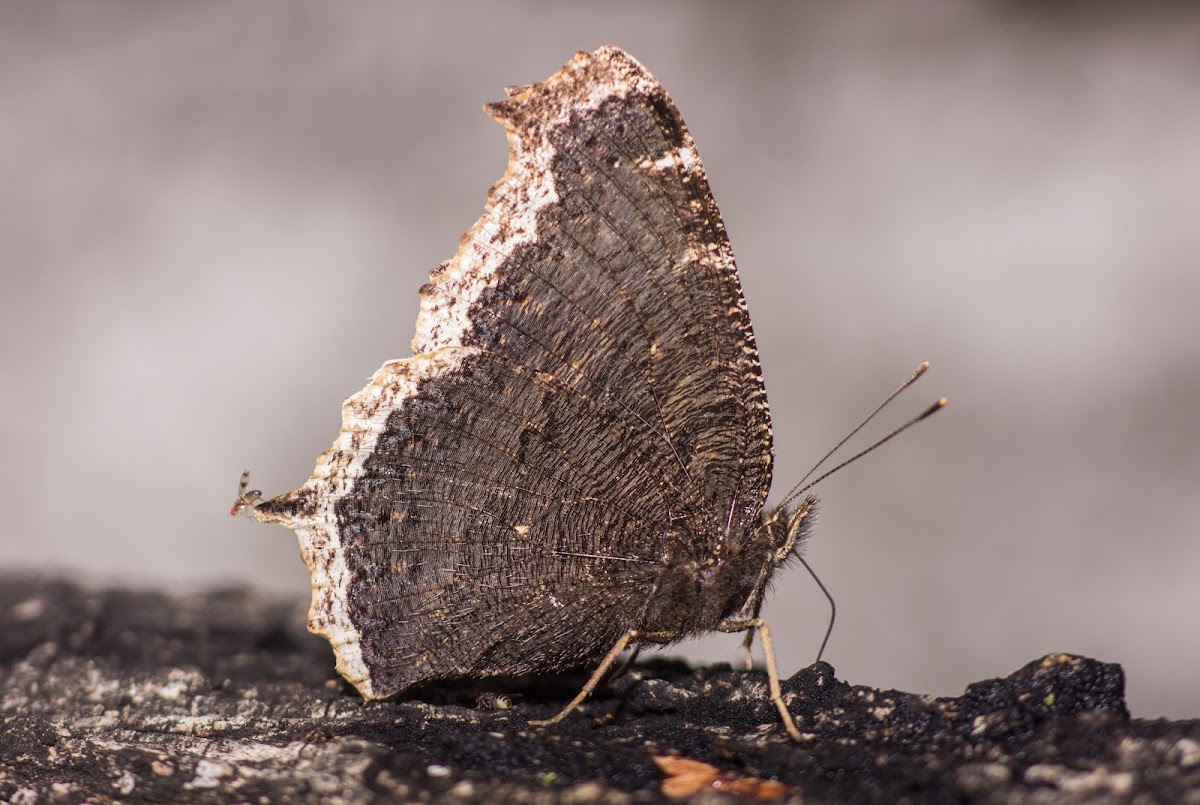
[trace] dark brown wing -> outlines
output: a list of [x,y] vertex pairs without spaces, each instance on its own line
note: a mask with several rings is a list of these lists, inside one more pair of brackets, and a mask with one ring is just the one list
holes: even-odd
[[333,641],[342,671],[368,696],[386,696],[422,680],[463,674],[488,675],[560,668],[603,654],[627,628],[637,627],[664,563],[711,558],[750,530],[766,498],[771,466],[770,422],[754,342],[728,242],[691,137],[665,91],[636,60],[608,46],[592,54],[581,53],[546,82],[517,90],[487,111],[506,126],[511,147],[507,173],[490,192],[485,213],[424,288],[412,359],[387,363],[364,390],[345,402],[342,433],[303,488],[258,506],[257,515],[295,528],[315,580],[311,627]]

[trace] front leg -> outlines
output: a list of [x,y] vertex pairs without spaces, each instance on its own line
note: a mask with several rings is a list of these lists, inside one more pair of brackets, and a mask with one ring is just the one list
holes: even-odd
[[752,630],[758,631],[765,655],[771,701],[775,704],[787,733],[795,742],[803,742],[803,739],[793,720],[782,698],[782,692],[770,633],[765,620],[760,617],[755,617],[750,619],[725,621],[717,626],[717,630],[724,632],[746,632],[753,634]]

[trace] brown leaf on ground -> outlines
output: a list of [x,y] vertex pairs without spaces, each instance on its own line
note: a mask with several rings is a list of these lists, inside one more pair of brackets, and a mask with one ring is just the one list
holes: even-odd
[[693,759],[668,755],[653,755],[653,759],[665,776],[661,784],[663,794],[673,799],[684,799],[707,789],[733,793],[761,800],[767,800],[782,797],[790,793],[790,787],[776,781],[723,773],[715,767]]

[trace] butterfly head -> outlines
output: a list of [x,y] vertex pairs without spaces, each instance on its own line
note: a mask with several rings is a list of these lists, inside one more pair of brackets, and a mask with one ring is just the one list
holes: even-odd
[[780,506],[761,515],[755,538],[772,551],[772,568],[786,563],[790,559],[799,554],[811,533],[817,518],[818,501],[814,495],[808,495],[794,508]]
[[741,621],[758,616],[775,571],[792,559],[798,557],[815,524],[818,504],[816,496],[808,495],[794,508],[783,505],[761,513],[757,525],[750,533],[748,538],[730,558],[729,567],[723,573],[738,590],[727,597],[728,607],[723,614],[723,620]]

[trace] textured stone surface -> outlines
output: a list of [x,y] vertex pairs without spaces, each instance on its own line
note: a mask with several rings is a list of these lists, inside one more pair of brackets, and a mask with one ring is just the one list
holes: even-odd
[[1131,720],[1124,704],[1124,675],[1118,666],[1061,654],[1034,661],[1006,678],[975,683],[961,697],[938,699],[848,685],[825,663],[803,670],[785,682],[785,696],[807,742],[788,741],[768,700],[764,674],[720,667],[693,669],[669,661],[640,665],[554,729],[530,729],[526,719],[547,716],[578,688],[582,675],[511,682],[512,709],[476,709],[480,686],[429,688],[401,702],[365,702],[335,676],[328,645],[303,631],[304,606],[235,591],[185,596],[115,590],[88,592],[65,582],[9,579],[0,579],[0,800],[16,802],[237,801],[649,802],[662,800],[662,773],[652,757],[675,754],[709,764],[730,779],[778,780],[806,802],[873,800],[1024,802],[1145,801],[1200,802],[1200,723]]

